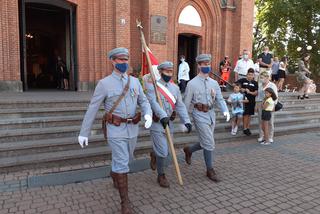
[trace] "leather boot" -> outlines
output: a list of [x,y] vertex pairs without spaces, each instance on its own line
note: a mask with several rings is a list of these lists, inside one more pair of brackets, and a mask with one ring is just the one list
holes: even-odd
[[207,177],[211,180],[215,182],[219,182],[220,181],[217,177],[217,175],[214,170],[215,169],[210,169],[208,170],[207,171]]
[[154,152],[150,152],[150,166],[152,170],[156,170],[156,156]]
[[121,213],[124,214],[132,214],[132,212],[129,204],[128,189],[128,180],[127,173],[115,173],[117,174],[116,178],[117,180],[118,188],[121,200]]
[[117,173],[115,173],[112,171],[110,171],[110,175],[113,181],[114,188],[118,189],[117,177],[116,179],[117,176]]
[[188,165],[191,165],[191,159],[192,153],[190,151],[189,147],[184,147],[183,152],[184,150],[185,156],[185,160]]
[[165,174],[161,174],[163,175],[158,175],[158,176],[157,180],[160,186],[166,188],[170,187],[169,186],[169,183],[165,176]]

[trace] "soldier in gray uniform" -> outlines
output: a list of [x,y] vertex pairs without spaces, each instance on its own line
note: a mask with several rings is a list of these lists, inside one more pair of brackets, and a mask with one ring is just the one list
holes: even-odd
[[[127,214],[132,212],[129,205],[128,192],[128,185],[127,174],[129,171],[128,162],[133,159],[133,154],[136,144],[138,134],[139,122],[141,119],[141,114],[137,113],[137,106],[140,105],[145,121],[145,128],[150,128],[152,121],[152,112],[151,107],[144,93],[141,85],[138,79],[128,75],[127,73],[128,67],[129,51],[125,48],[115,48],[108,53],[108,57],[111,61],[114,68],[112,74],[100,80],[97,85],[84,118],[78,140],[81,147],[87,146],[91,128],[101,104],[103,101],[105,111],[107,112],[107,130],[105,134],[107,135],[107,140],[112,150],[112,168],[111,175],[115,187],[119,190],[121,201],[121,212]],[[115,108],[113,112],[109,112],[124,90],[125,86],[129,86],[127,92]],[[128,85],[126,84],[130,81]]]
[[146,79],[145,86],[147,90],[146,94],[149,101],[151,105],[153,112],[153,121],[152,125],[150,129],[150,133],[153,144],[153,152],[150,153],[151,159],[150,165],[153,170],[157,169],[158,176],[157,181],[161,187],[167,188],[169,187],[169,183],[165,176],[164,170],[165,160],[169,153],[168,148],[167,140],[166,136],[165,131],[166,126],[169,125],[171,133],[173,133],[173,120],[175,119],[176,113],[178,113],[181,121],[186,127],[189,133],[191,132],[192,128],[186,107],[182,100],[181,94],[178,86],[170,81],[173,75],[173,63],[168,61],[162,63],[157,67],[161,75],[161,79],[157,81],[157,86],[163,105],[162,109],[159,104],[155,93],[153,83],[150,74]]
[[[199,74],[188,83],[185,94],[185,103],[186,107],[191,110],[194,124],[198,134],[200,142],[188,147],[184,148],[186,162],[190,165],[191,163],[191,157],[193,152],[203,149],[203,153],[207,171],[207,177],[213,181],[218,182],[217,176],[213,168],[213,153],[215,146],[214,138],[215,118],[214,105],[217,101],[224,116],[227,117],[227,121],[231,118],[228,109],[221,92],[219,85],[216,81],[209,77],[209,73],[211,72],[211,54],[200,54],[196,59],[198,66]],[[190,105],[194,108],[190,109]]]

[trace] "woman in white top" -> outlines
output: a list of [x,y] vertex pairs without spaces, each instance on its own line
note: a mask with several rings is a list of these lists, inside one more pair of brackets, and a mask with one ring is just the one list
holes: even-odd
[[283,57],[281,60],[280,64],[279,65],[278,78],[279,78],[277,83],[278,91],[280,92],[284,92],[283,88],[283,84],[285,80],[286,76],[287,59],[287,57]]

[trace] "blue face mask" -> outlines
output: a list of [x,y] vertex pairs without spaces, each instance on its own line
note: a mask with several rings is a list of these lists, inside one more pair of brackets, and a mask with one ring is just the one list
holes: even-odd
[[116,65],[115,63],[115,68],[121,72],[121,73],[125,73],[128,69],[129,66],[128,63],[117,63]]
[[211,72],[211,67],[209,66],[205,66],[207,67],[200,67],[202,73],[207,74]]
[[161,74],[162,79],[166,82],[169,82],[170,81],[172,77],[164,74]]

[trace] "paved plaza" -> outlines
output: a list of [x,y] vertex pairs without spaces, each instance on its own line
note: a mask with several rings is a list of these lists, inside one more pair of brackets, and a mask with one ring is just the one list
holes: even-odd
[[[247,214],[252,213],[308,213],[320,214],[320,133],[305,133],[274,138],[278,141],[270,146],[263,146],[258,144],[253,140],[238,142],[217,144],[216,149],[216,169],[222,181],[218,183],[213,183],[205,177],[205,170],[201,152],[195,153],[191,167],[185,164],[181,153],[179,153],[180,165],[185,186],[178,186],[172,165],[166,173],[171,185],[169,189],[163,189],[156,184],[156,173],[150,169],[129,175],[129,194],[135,213],[214,213],[218,214],[239,213]],[[120,208],[118,192],[113,188],[111,179],[107,178],[80,183],[57,186],[23,189],[12,191],[0,192],[1,213],[33,214],[38,213],[66,213],[70,214],[85,213],[119,213]]]

